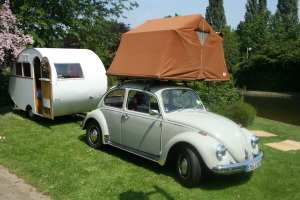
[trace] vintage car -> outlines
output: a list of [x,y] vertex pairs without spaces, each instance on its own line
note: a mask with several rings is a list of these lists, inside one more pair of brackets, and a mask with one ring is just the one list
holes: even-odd
[[258,147],[259,137],[254,135],[246,129],[226,118],[208,111],[204,107],[200,98],[192,89],[179,85],[174,84],[137,81],[130,81],[114,87],[107,92],[100,101],[98,108],[87,114],[82,126],[86,131],[87,141],[90,146],[98,149],[104,145],[110,145],[164,165],[169,158],[175,158],[175,167],[180,181],[187,186],[194,186],[199,183],[203,169],[205,168],[220,174],[230,174],[238,172],[248,172],[260,166],[263,158],[264,154]]

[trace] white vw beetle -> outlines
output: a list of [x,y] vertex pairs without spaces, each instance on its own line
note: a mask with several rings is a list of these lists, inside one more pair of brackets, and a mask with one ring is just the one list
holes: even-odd
[[103,97],[100,102],[97,109],[87,114],[83,124],[83,129],[87,129],[87,140],[90,146],[98,148],[104,145],[111,145],[159,163],[161,166],[166,163],[167,158],[175,158],[176,162],[176,170],[179,178],[182,183],[188,186],[194,186],[199,183],[201,176],[201,171],[206,167],[216,173],[225,174],[229,174],[239,172],[248,172],[260,166],[264,154],[258,147],[259,138],[244,128],[243,128],[226,118],[210,112],[205,109],[199,97],[192,89],[177,85],[172,85],[164,83],[135,82],[126,82],[109,90]]

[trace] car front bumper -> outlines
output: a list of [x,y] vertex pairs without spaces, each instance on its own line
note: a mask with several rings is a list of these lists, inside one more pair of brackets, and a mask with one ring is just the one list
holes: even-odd
[[212,171],[219,174],[231,174],[241,172],[248,172],[253,170],[260,166],[264,156],[264,152],[262,150],[257,156],[250,160],[245,161],[238,163],[231,164],[225,165],[217,165],[213,166]]

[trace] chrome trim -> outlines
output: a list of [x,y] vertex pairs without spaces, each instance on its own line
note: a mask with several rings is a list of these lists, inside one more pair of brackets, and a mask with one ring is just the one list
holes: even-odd
[[253,163],[262,161],[262,160],[264,156],[264,152],[262,150],[256,157],[250,160],[245,161],[238,163],[231,164],[225,165],[216,165],[212,167],[212,171],[219,174],[228,174],[240,172],[245,172],[247,166]]
[[147,153],[148,152],[144,152],[130,147],[123,145],[110,141],[108,141],[107,144],[120,149],[136,155],[152,161],[157,162],[159,161],[160,156],[155,155]]
[[197,132],[198,132],[202,131],[191,126],[186,125],[182,123],[174,122],[175,121],[164,120],[164,123],[169,123],[170,124],[182,126],[182,127],[187,128],[191,130]]
[[113,109],[106,107],[104,108],[99,108],[100,110],[104,110],[113,111],[128,115],[128,116],[132,116],[141,117],[141,118],[154,120],[162,121],[162,119],[159,119],[161,116],[162,115],[152,116],[148,114],[138,112],[130,111],[124,111],[120,109]]

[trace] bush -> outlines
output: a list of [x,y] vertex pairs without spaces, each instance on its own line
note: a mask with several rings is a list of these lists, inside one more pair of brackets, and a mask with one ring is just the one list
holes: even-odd
[[236,78],[237,82],[236,82],[239,87],[245,87],[249,90],[277,91],[281,92],[300,91],[300,78],[299,80],[300,72],[300,41],[293,42],[282,42],[271,44],[263,45],[258,49],[251,52],[251,56],[245,61],[240,63],[234,67],[234,77]]
[[0,108],[3,107],[5,107],[13,104],[11,99],[10,98],[8,91],[8,89],[10,74],[8,70],[7,72],[5,72],[1,74],[0,75]]
[[210,82],[205,82],[193,81],[195,82],[191,82],[188,86],[195,90],[196,92],[200,97],[204,103],[206,105],[215,104],[213,103],[224,104],[231,104],[239,101],[243,101],[243,95],[239,92],[234,89],[234,82],[232,81],[222,81],[216,82],[218,81]]
[[256,115],[256,111],[254,107],[247,103],[241,101],[230,104],[216,104],[218,103],[211,104],[210,109],[214,112],[221,115],[226,117],[230,119],[239,124],[241,124],[244,126],[248,126],[252,124]]

